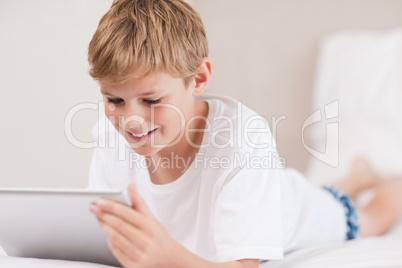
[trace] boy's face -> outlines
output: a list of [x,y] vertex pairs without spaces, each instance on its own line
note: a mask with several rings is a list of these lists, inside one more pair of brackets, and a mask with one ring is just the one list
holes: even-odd
[[108,84],[101,81],[100,85],[105,104],[105,111],[106,115],[120,133],[129,143],[135,152],[141,155],[150,156],[156,154],[168,145],[173,145],[177,143],[184,133],[186,121],[194,115],[195,99],[192,94],[192,90],[185,88],[184,84],[182,79],[173,77],[166,73],[155,73],[143,78],[137,78],[133,77],[122,83],[118,84]]

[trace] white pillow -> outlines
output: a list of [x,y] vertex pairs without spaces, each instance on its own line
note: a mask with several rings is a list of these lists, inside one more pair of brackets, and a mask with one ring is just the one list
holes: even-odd
[[326,145],[326,126],[325,121],[307,126],[306,131],[311,134],[311,142],[310,147],[319,151],[325,148],[339,147],[339,149],[329,152],[332,159],[336,158],[339,150],[339,163],[335,167],[321,161],[313,156],[306,173],[307,178],[319,184],[327,184],[344,178],[349,172],[354,159],[362,155],[368,158],[376,171],[385,176],[402,175],[402,28],[386,32],[364,31],[352,31],[336,33],[328,36],[323,40],[319,57],[314,97],[314,109],[321,109],[325,120],[324,106],[339,100],[339,116],[326,121],[338,124],[339,134],[339,146],[337,137],[338,133],[332,128]]

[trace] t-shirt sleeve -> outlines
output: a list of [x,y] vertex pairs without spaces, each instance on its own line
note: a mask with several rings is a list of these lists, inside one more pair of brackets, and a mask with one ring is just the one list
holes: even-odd
[[95,150],[92,156],[89,172],[89,178],[88,182],[87,189],[105,189],[109,188],[107,184],[104,168],[101,168],[105,166],[104,152],[100,149],[95,147]]
[[100,190],[113,188],[111,184],[113,178],[120,175],[115,171],[119,169],[115,169],[118,150],[119,148],[116,146],[108,146],[107,137],[110,131],[114,131],[113,127],[105,117],[103,117],[95,124],[92,130],[92,135],[97,145],[93,152],[90,164],[89,173],[89,178],[87,186],[87,189],[98,189]]
[[105,188],[102,185],[101,181],[103,178],[102,169],[100,168],[104,163],[102,155],[102,151],[99,148],[99,142],[102,138],[100,134],[99,128],[103,125],[99,123],[104,121],[99,120],[93,127],[92,130],[92,136],[97,145],[93,152],[90,164],[89,173],[89,178],[88,183],[86,188],[89,189],[98,189]]
[[259,154],[250,154],[254,160],[250,159],[242,163],[254,163],[253,165],[240,167],[235,168],[226,179],[227,183],[223,187],[216,200],[213,224],[214,236],[218,259],[220,262],[231,261],[242,259],[258,259],[262,260],[279,259],[283,259],[283,241],[280,179],[282,170],[278,167],[265,167],[256,157],[263,158],[265,155],[265,161],[268,161],[269,155],[266,150],[262,150]]
[[125,189],[127,185],[134,182],[134,180],[130,180],[132,173],[131,165],[134,160],[130,156],[133,151],[129,147],[128,143],[119,134],[107,118],[103,117],[95,125],[92,130],[93,139],[97,142],[97,146],[94,150],[90,165],[89,174],[89,178],[87,186],[88,189],[96,189],[100,190],[109,189]]

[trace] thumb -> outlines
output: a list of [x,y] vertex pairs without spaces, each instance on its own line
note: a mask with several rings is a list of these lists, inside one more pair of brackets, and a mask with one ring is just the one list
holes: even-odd
[[143,214],[147,216],[153,217],[149,209],[142,198],[139,194],[138,192],[135,184],[130,184],[128,187],[128,192],[132,205],[133,208]]

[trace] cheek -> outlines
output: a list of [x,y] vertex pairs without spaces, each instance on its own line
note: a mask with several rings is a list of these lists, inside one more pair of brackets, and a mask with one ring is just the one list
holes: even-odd
[[157,126],[164,126],[169,125],[169,115],[165,110],[167,109],[156,109],[154,112],[153,116],[150,119],[150,123]]
[[120,113],[113,104],[110,104],[106,103],[105,106],[105,114],[107,118],[111,121],[113,125],[117,126],[118,125],[118,121],[120,114]]
[[185,118],[182,111],[176,108],[175,109],[171,108],[164,108],[154,113],[154,123],[158,125],[163,125],[176,128],[180,128],[181,125],[185,119]]

